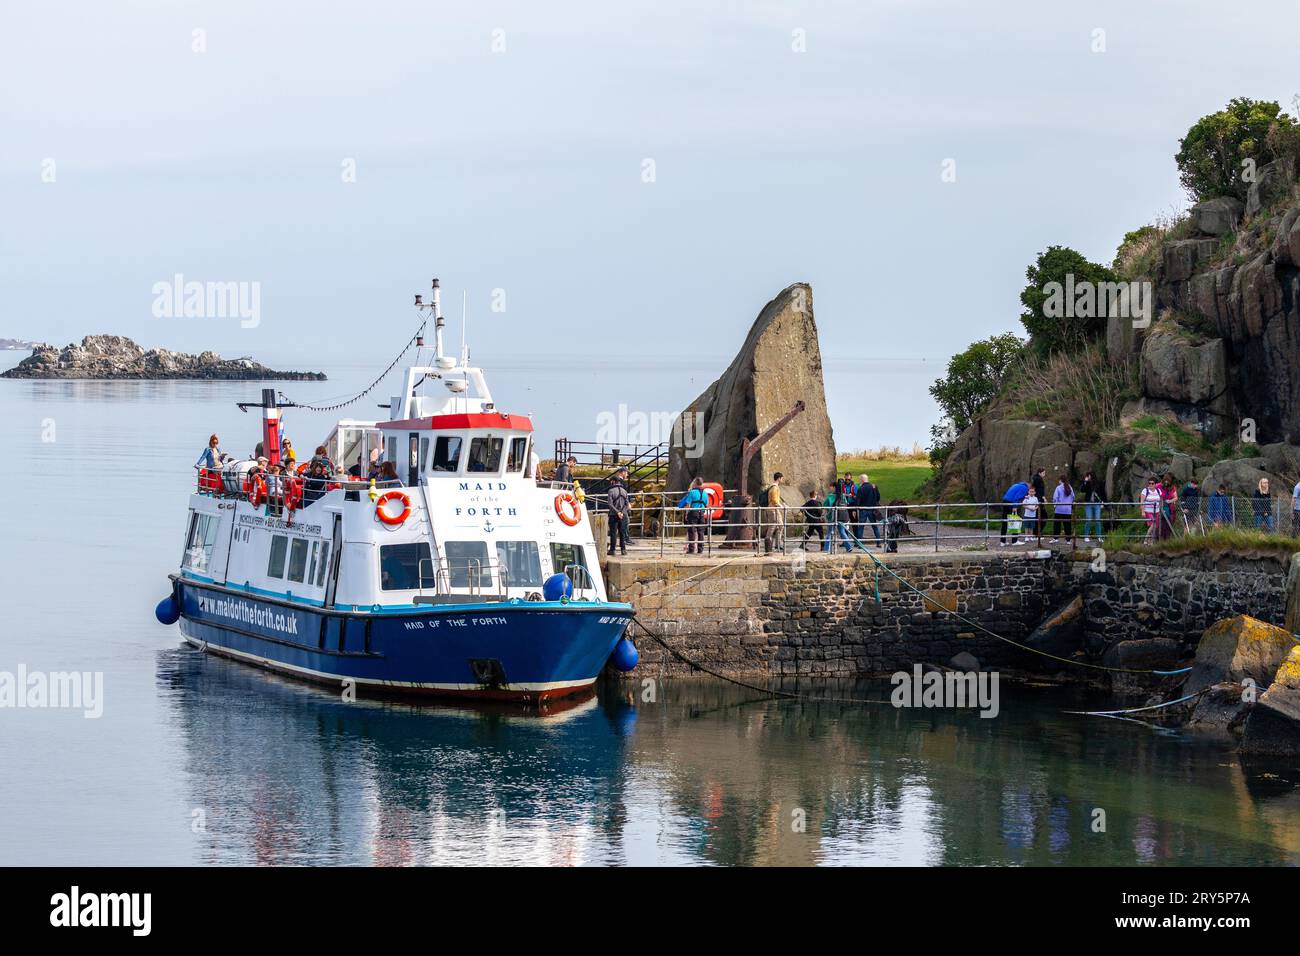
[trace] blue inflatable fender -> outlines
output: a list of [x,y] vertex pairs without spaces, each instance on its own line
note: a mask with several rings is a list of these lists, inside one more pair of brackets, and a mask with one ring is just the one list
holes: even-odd
[[164,625],[173,625],[179,620],[180,614],[180,608],[173,594],[169,595],[156,605],[155,613],[157,620]]
[[548,577],[543,584],[543,596],[546,601],[554,601],[567,600],[573,596],[573,582],[570,577],[562,573],[556,573]]
[[639,661],[639,653],[632,641],[623,636],[615,646],[610,657],[610,662],[618,671],[626,673],[632,671],[637,665]]

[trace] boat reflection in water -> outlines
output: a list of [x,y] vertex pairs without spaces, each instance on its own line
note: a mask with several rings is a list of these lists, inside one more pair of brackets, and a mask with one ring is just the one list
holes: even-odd
[[[184,742],[196,862],[282,864],[836,864],[1275,864],[1300,862],[1300,798],[1290,781],[1247,773],[1229,747],[1130,724],[1062,715],[1073,702],[1055,693],[1004,693],[1001,717],[988,720],[966,713],[752,699],[755,694],[717,682],[661,681],[649,703],[639,682],[601,688],[600,694],[528,711],[515,705],[457,706],[342,701],[335,694],[179,647],[159,655],[159,690]],[[1095,830],[1098,809],[1105,811],[1105,831]]]

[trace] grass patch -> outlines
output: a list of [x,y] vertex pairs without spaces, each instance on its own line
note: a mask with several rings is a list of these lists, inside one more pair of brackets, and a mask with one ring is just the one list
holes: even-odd
[[880,490],[882,502],[898,499],[916,501],[921,486],[931,478],[932,468],[927,458],[894,461],[888,460],[874,460],[837,456],[837,468],[839,476],[848,470],[856,483],[860,474],[867,473],[870,479]]
[[1103,433],[1118,426],[1121,409],[1124,403],[1138,395],[1137,364],[1131,357],[1119,363],[1107,358],[1104,343],[1097,342],[1070,353],[1060,353],[1044,359],[1028,352],[1018,365],[1008,373],[1003,402],[999,404],[1002,417],[1016,416],[1032,420],[1045,420],[1056,424],[1076,440],[1088,444],[1095,443]]
[[1111,544],[1110,537],[1106,538],[1106,546],[1125,549],[1135,553],[1145,553],[1174,555],[1187,554],[1221,554],[1259,553],[1288,556],[1300,550],[1300,539],[1276,533],[1267,533],[1248,529],[1223,528],[1210,530],[1202,534],[1187,535],[1148,543],[1128,541]]

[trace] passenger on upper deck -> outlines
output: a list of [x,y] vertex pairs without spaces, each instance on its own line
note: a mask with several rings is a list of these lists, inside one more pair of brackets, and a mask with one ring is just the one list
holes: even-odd
[[388,486],[386,485],[400,486],[401,482],[398,476],[395,464],[390,461],[384,461],[381,467],[377,482],[378,484]]
[[208,445],[203,451],[194,465],[195,469],[206,468],[215,471],[227,457],[220,449],[218,436],[214,434],[210,436]]
[[565,462],[560,463],[557,467],[553,475],[552,480],[558,482],[563,482],[567,483],[572,482],[573,478],[572,472],[577,463],[576,457],[570,455]]
[[303,485],[302,503],[304,508],[311,505],[325,494],[327,482],[327,477],[324,464],[318,458],[313,458],[309,466]]
[[326,447],[322,445],[317,447],[311,461],[314,464],[319,462],[325,470],[327,475],[333,475],[337,470],[332,460],[328,457],[328,453]]

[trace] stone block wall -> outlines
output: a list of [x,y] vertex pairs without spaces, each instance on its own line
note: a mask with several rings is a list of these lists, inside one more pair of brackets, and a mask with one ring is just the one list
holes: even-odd
[[[1028,655],[957,618],[958,614],[1012,640],[1023,640],[1045,614],[1058,586],[1057,560],[1028,555],[948,554],[932,556],[885,556],[886,562],[903,580],[877,570],[870,558],[858,554],[812,559],[799,566],[792,557],[717,557],[701,560],[613,559],[604,568],[610,599],[632,601],[643,621],[685,656],[726,674],[768,677],[792,675],[849,676],[886,674],[921,663],[941,665],[963,650],[974,654],[984,666],[1028,668]],[[641,633],[636,636],[643,662],[636,675],[685,674],[690,669]]]
[[1287,560],[1271,555],[1242,556],[1197,555],[1157,557],[1120,552],[1107,555],[1104,570],[1093,570],[1094,560],[1083,551],[1077,558],[1062,565],[1072,588],[1083,591],[1086,645],[1090,652],[1099,653],[1117,642],[1158,638],[1176,639],[1185,649],[1194,649],[1204,629],[1219,620],[1243,613],[1278,626],[1284,623],[1287,601]]

